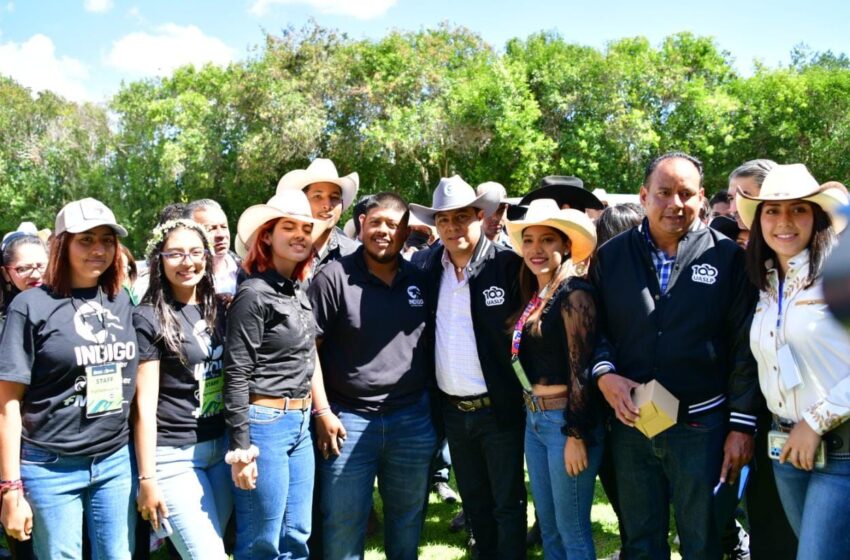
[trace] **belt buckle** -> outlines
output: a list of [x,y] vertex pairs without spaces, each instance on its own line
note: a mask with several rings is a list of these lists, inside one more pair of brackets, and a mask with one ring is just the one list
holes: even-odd
[[523,398],[528,409],[533,413],[537,412],[541,410],[538,404],[534,399],[533,395],[527,393],[523,393]]
[[474,401],[469,400],[460,400],[456,402],[456,406],[460,411],[465,412],[471,412],[476,409]]

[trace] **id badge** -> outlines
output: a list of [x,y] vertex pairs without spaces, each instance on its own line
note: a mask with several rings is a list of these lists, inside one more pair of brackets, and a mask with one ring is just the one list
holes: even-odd
[[780,378],[786,390],[790,391],[804,383],[791,349],[789,345],[785,344],[777,350],[777,355]]
[[117,363],[106,363],[108,364],[86,366],[86,418],[96,418],[102,416],[121,412],[124,400],[123,395],[123,389],[122,366]]
[[203,373],[200,374],[198,381],[198,394],[199,406],[194,415],[199,418],[213,416],[223,412],[223,375],[219,374],[208,377]]

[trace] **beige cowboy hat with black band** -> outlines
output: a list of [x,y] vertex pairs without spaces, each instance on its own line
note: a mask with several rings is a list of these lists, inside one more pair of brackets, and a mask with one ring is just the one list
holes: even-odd
[[523,231],[529,226],[546,226],[560,231],[570,239],[570,257],[574,264],[585,260],[592,255],[597,243],[596,229],[590,218],[583,212],[573,209],[561,209],[556,201],[552,199],[537,199],[530,202],[525,218],[518,220],[508,221],[506,225],[508,235],[513,248],[518,254],[522,255],[522,241]]
[[[739,188],[736,197],[736,205],[741,220],[748,229],[752,228],[758,206],[761,202],[776,202],[796,200],[804,200],[818,205],[826,212],[834,216],[834,211],[841,206],[848,204],[848,192],[840,183],[830,182],[820,185],[803,164],[776,165],[766,176],[758,195],[747,195]],[[836,231],[843,230],[846,224],[845,220],[834,220],[833,224]]]
[[300,190],[284,190],[270,198],[267,203],[251,206],[242,213],[237,223],[237,237],[235,246],[237,254],[244,258],[253,242],[253,238],[257,230],[269,221],[281,218],[286,218],[305,223],[314,224],[311,235],[313,243],[328,227],[327,221],[315,218],[312,215],[310,204],[305,194]]
[[435,226],[434,218],[436,213],[470,207],[474,207],[483,210],[485,216],[490,216],[497,210],[501,202],[501,194],[495,190],[488,190],[477,196],[473,188],[458,175],[441,179],[432,197],[432,207],[416,204],[409,204],[410,212],[426,225]]
[[359,176],[356,171],[341,177],[331,159],[317,158],[305,169],[296,169],[285,174],[278,183],[276,192],[280,194],[284,190],[296,190],[301,191],[311,184],[327,182],[338,185],[341,190],[343,212],[351,205],[355,198],[359,187]]

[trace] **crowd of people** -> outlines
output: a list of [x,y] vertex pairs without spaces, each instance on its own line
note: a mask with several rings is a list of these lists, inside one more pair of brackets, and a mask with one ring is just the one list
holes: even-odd
[[[850,556],[850,336],[825,308],[822,268],[846,221],[835,211],[849,202],[840,182],[818,183],[805,166],[754,159],[733,171],[722,194],[706,199],[701,161],[685,153],[671,151],[648,163],[637,203],[606,206],[575,177],[551,176],[520,200],[509,199],[503,186],[490,181],[474,188],[457,175],[440,180],[429,205],[409,204],[393,191],[358,197],[358,173],[341,176],[332,162],[323,158],[283,176],[272,197],[242,212],[232,241],[228,218],[214,199],[166,206],[149,236],[142,267],[119,241],[128,233],[110,209],[92,197],[70,202],[58,213],[52,233],[27,224],[3,237],[0,368],[0,519],[15,557],[122,559],[148,550],[148,526],[183,558],[363,558],[376,480],[385,518],[384,551],[391,560],[417,558],[430,489],[438,488],[453,500],[444,469],[451,462],[474,555],[485,560],[526,558],[526,466],[544,554],[547,559],[596,559],[591,512],[597,474],[618,517],[622,560],[670,558],[670,505],[683,558],[836,559]],[[673,396],[679,407],[666,428],[650,436],[640,427],[650,409],[637,407],[634,392],[653,380]],[[745,492],[749,550],[734,509]],[[354,217],[349,236],[336,226],[349,207]],[[728,512],[718,499],[729,489],[735,497]]]

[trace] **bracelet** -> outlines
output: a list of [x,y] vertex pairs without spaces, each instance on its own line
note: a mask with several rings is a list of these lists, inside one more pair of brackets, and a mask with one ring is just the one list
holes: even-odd
[[156,476],[152,475],[150,476],[138,476],[138,481],[140,482],[148,480],[156,480]]
[[260,453],[259,449],[253,444],[247,449],[234,449],[227,452],[225,458],[225,462],[230,465],[238,463],[253,463]]
[[316,409],[312,411],[312,415],[315,417],[319,417],[330,414],[331,412],[331,408],[327,406],[320,409]]
[[0,496],[4,495],[8,492],[14,490],[23,490],[24,487],[23,482],[20,478],[16,480],[0,480]]

